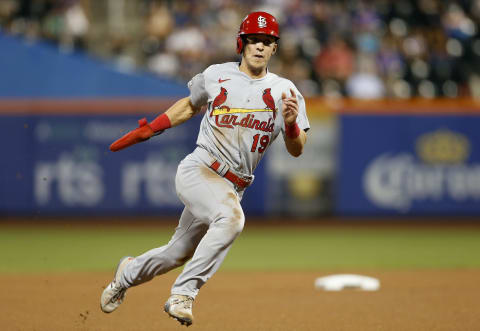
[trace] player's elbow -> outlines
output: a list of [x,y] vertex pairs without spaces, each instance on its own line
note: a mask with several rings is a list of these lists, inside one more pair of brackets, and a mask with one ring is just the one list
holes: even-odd
[[292,143],[287,143],[287,149],[290,155],[291,155],[294,157],[298,157],[301,155],[302,155],[304,147],[304,143],[298,142],[299,141]]
[[298,156],[302,155],[303,151],[303,145],[302,147],[293,149],[291,150],[289,150],[290,155],[292,155],[294,157],[300,157]]

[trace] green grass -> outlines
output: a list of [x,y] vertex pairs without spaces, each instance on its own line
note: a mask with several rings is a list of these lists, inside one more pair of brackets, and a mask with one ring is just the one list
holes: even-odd
[[[408,269],[431,268],[480,268],[480,228],[461,229],[443,228],[371,228],[325,228],[319,227],[297,228],[263,228],[247,227],[234,244],[222,267],[223,270],[289,270]],[[119,257],[130,254],[137,255],[147,250],[167,243],[174,229],[162,228],[134,229],[120,228],[113,230],[106,227],[89,228],[22,228],[0,227],[0,249],[2,253],[0,272],[46,272],[69,271],[109,271],[114,268]]]
[[480,267],[480,229],[473,230],[469,229],[458,230],[446,229],[420,229],[416,228],[404,229],[395,228],[373,229],[339,229],[311,228],[309,229],[258,229],[241,236],[238,240],[225,264],[225,268],[240,269],[300,269],[304,270],[361,268],[388,269],[435,268],[475,268]]
[[115,267],[120,257],[126,255],[137,255],[151,248],[160,246],[167,242],[173,233],[173,229],[138,230],[121,228],[114,230],[106,228],[87,229],[83,228],[65,229],[46,228],[18,229],[0,228],[0,249],[3,253],[3,261],[0,265],[0,272],[58,271],[81,271],[110,270]]

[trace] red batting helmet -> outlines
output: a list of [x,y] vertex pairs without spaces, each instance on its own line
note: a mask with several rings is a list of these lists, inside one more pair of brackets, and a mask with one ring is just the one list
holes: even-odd
[[237,53],[239,54],[242,52],[244,44],[243,45],[242,35],[255,34],[261,34],[270,35],[275,37],[279,40],[279,27],[276,18],[272,15],[266,12],[252,12],[244,18],[240,26],[239,31],[237,37]]

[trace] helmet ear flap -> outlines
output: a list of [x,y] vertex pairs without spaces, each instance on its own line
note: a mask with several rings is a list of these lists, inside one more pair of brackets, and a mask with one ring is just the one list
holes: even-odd
[[237,48],[236,50],[237,54],[241,54],[243,49],[243,40],[240,35],[239,37],[238,35],[237,40]]

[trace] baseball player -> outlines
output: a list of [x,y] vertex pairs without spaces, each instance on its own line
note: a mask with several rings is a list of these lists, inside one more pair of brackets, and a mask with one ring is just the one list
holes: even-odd
[[123,301],[128,288],[139,285],[186,263],[183,272],[178,276],[171,289],[171,296],[164,305],[165,312],[187,327],[193,323],[192,304],[200,289],[219,268],[233,242],[243,229],[245,218],[240,202],[245,189],[254,181],[253,173],[268,148],[281,131],[288,151],[294,157],[301,155],[306,141],[306,132],[309,128],[304,99],[292,82],[268,71],[267,66],[272,55],[278,50],[279,28],[275,17],[265,12],[252,12],[242,21],[237,38],[237,51],[241,56],[242,61],[212,65],[203,72],[194,76],[188,84],[190,95],[178,101],[165,112],[149,123],[144,119],[140,119],[138,128],[128,133],[110,146],[111,151],[117,151],[150,138],[155,135],[185,122],[206,106],[199,132],[196,149],[179,163],[176,178],[176,190],[178,196],[185,206],[174,235],[166,245],[149,251],[137,257],[125,257],[120,260],[112,282],[106,287],[101,296],[101,309],[107,313],[114,311]]

